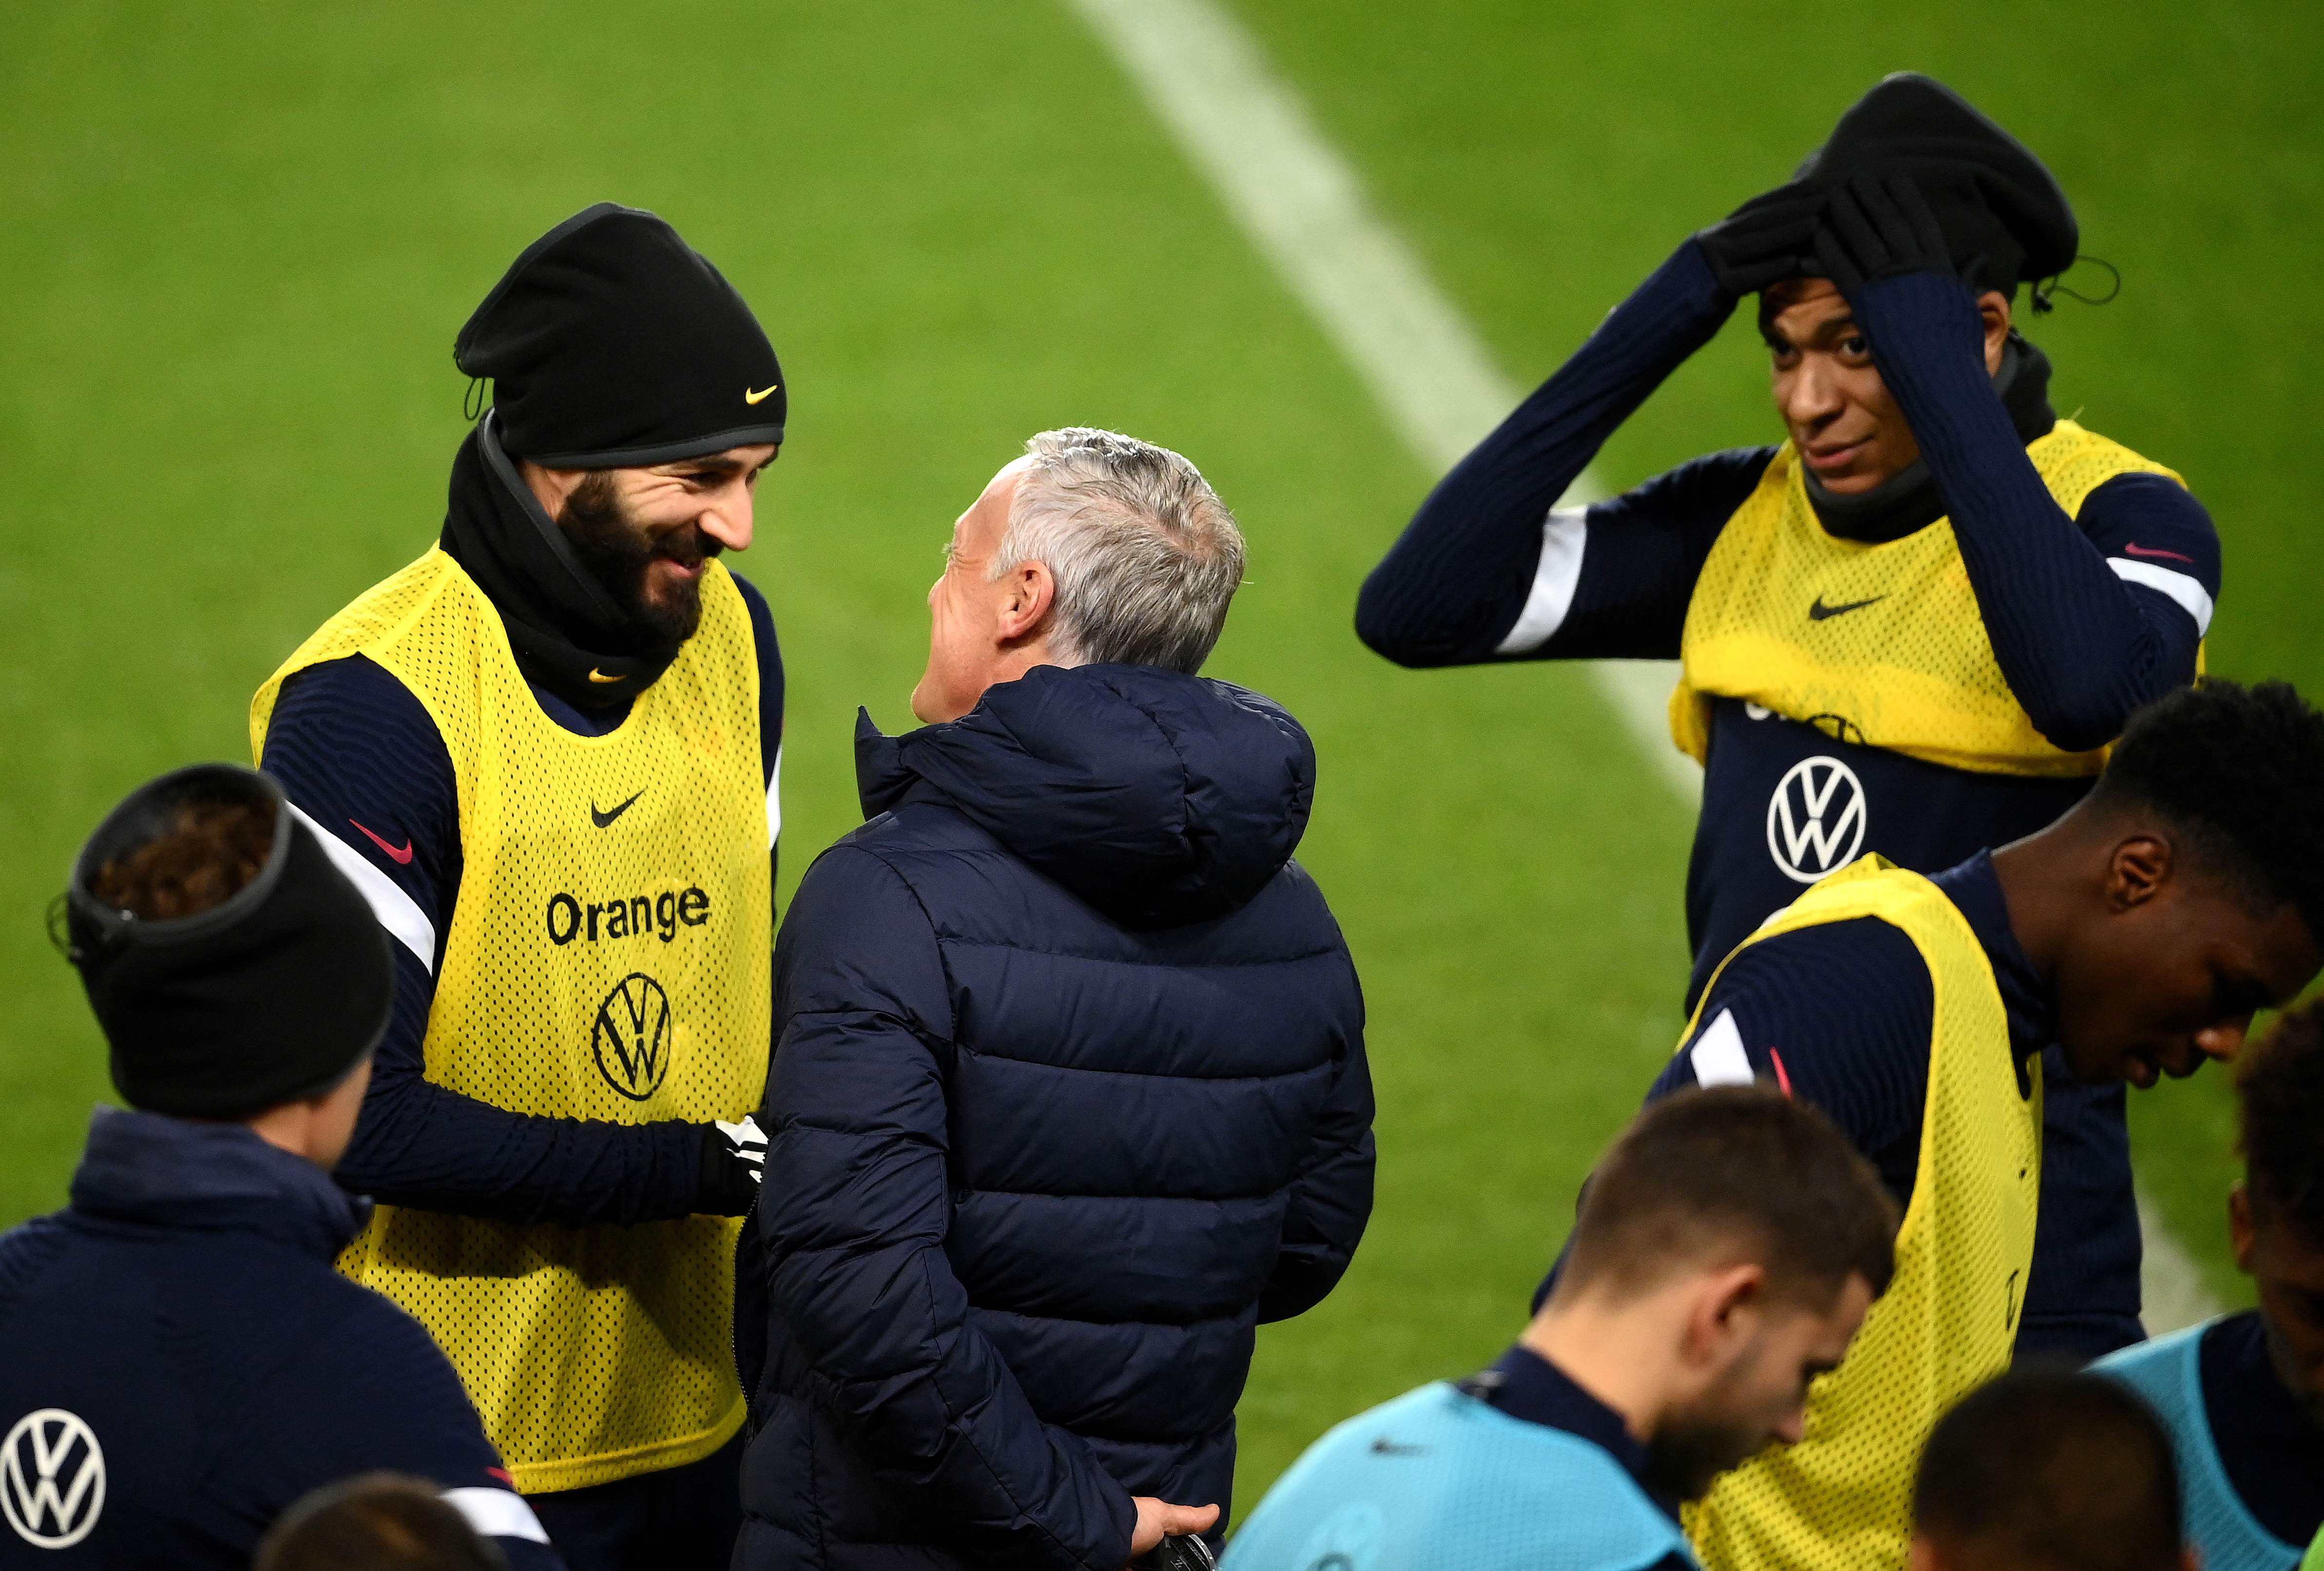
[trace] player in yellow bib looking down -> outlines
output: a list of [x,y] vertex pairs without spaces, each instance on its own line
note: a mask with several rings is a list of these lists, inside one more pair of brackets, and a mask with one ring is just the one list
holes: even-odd
[[1650,1093],[1760,1079],[1824,1110],[1873,1163],[1904,1209],[1894,1277],[1839,1370],[1815,1386],[1800,1443],[1757,1457],[1721,1480],[1688,1519],[1693,1543],[1711,1571],[1893,1571],[1905,1562],[1914,1464],[1932,1427],[1951,1403],[2009,1367],[2033,1255],[2041,1156],[2043,1044],[2055,1041],[2084,1084],[2151,1086],[2237,1052],[2254,1011],[2292,998],[2324,964],[2324,719],[2281,683],[2247,689],[2218,681],[2164,698],[2135,718],[2089,797],[2048,830],[1927,877],[1870,856],[1822,881],[1760,928],[1719,967],[1673,1061]]
[[417,1317],[450,1356],[512,1476],[573,1567],[724,1566],[740,1518],[735,1465],[743,1409],[732,1339],[734,1221],[753,1203],[765,1147],[749,1116],[761,1095],[769,1048],[771,885],[783,677],[766,602],[718,558],[753,541],[753,483],[780,445],[787,402],[775,354],[742,298],[654,215],[602,203],[559,225],[521,254],[459,333],[455,361],[495,394],[455,458],[443,533],[421,556],[328,620],[259,691],[251,708],[252,748],[396,940],[397,1006],[339,1181],[382,1202],[340,1267]]
[[[1657,657],[1683,662],[1669,715],[1675,741],[1706,767],[1685,901],[1693,963],[1687,1007],[1732,947],[1809,885],[1868,851],[1926,874],[2037,831],[2082,798],[2123,723],[2138,706],[2192,680],[2219,584],[2219,545],[2205,510],[2169,469],[2054,412],[2048,358],[2017,330],[2019,290],[2070,265],[2080,233],[2065,195],[2034,153],[1938,82],[1904,74],[1884,80],[1847,113],[1794,179],[1684,243],[1526,402],[1443,481],[1362,590],[1357,628],[1381,654],[1415,666],[1515,659]],[[2053,1053],[2043,1154],[2044,1215],[2021,1346],[2089,1358],[2140,1337],[2139,1242],[2121,1089],[2075,1086]],[[1707,455],[1584,509],[1559,503],[1611,433],[1753,293],[1784,442]]]

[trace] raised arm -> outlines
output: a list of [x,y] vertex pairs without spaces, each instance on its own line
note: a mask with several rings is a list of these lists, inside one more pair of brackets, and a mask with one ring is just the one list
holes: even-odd
[[[1813,232],[1814,198],[1786,187],[1760,198],[1684,243],[1603,322],[1572,358],[1441,482],[1361,590],[1356,616],[1359,634],[1376,652],[1407,666],[1464,665],[1521,653],[1582,653],[1546,646],[1545,635],[1521,626],[1542,579],[1554,595],[1582,563],[1584,527],[1579,515],[1551,512],[1607,438],[1680,363],[1715,335],[1741,297],[1794,271]],[[1655,607],[1674,599],[1682,611],[1692,581],[1682,541],[1653,529],[1590,534],[1593,552],[1637,550],[1652,571],[1620,574],[1627,585],[1646,584]]]
[[2160,476],[2120,475],[2090,494],[2079,526],[2050,495],[1992,386],[1983,354],[1984,330],[1976,299],[1955,274],[1932,216],[1909,181],[1861,177],[1832,196],[1831,220],[1817,239],[1827,270],[1842,290],[1940,487],[1997,663],[2037,730],[2060,749],[2081,752],[2111,742],[2135,708],[2194,677],[2197,646],[2209,623],[2219,581],[2218,545],[2206,512],[2183,489]]
[[777,951],[778,1040],[761,1120],[770,1137],[766,1199],[756,1215],[771,1314],[798,1346],[856,1454],[881,1477],[924,1502],[953,1549],[982,1564],[1119,1571],[1130,1557],[1136,1506],[1079,1438],[1040,1419],[1003,1357],[970,1322],[968,1300],[945,1254],[950,1207],[945,1073],[952,1026],[949,997],[932,927],[902,880],[872,852],[842,842],[810,868],[790,907]]

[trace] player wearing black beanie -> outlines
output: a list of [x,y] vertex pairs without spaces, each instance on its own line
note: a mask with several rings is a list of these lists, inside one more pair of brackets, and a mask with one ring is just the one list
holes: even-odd
[[79,971],[110,1048],[113,1079],[128,1108],[97,1107],[66,1208],[0,1236],[0,1563],[60,1558],[85,1566],[243,1571],[272,1520],[314,1488],[371,1468],[404,1472],[497,1542],[515,1571],[554,1571],[560,1564],[538,1521],[512,1487],[447,1359],[410,1316],[334,1271],[333,1258],[364,1224],[370,1204],[334,1184],[327,1171],[347,1147],[393,997],[394,972],[384,934],[337,857],[263,775],[232,765],[195,765],[135,790],[89,836],[56,910],[52,934]]
[[[1874,85],[1785,183],[1687,240],[1505,424],[1445,476],[1361,591],[1357,629],[1372,648],[1416,667],[1515,659],[1644,657],[1683,661],[1670,716],[1675,743],[1706,767],[1685,901],[1694,959],[1689,1008],[1737,945],[1810,885],[1871,851],[1924,874],[1955,867],[1989,884],[1969,858],[2040,830],[2083,797],[2131,713],[2192,679],[2219,584],[2219,545],[2206,511],[2172,471],[2053,412],[2049,360],[2015,329],[2018,290],[2070,265],[2080,232],[2059,182],[2032,150],[1942,83],[1903,73]],[[2140,1244],[2121,1091],[2082,1088],[2048,1055],[2039,1230],[2016,1348],[2094,1356],[2138,1337]],[[1612,432],[1753,293],[1785,441],[1707,455],[1586,508],[1560,501]],[[1911,1007],[1910,960],[1872,936],[1849,964],[1796,975],[1732,1020],[1739,1049],[1856,1041],[1868,1011]],[[1921,1109],[1897,1101],[1900,1068],[1860,1046],[1858,1076],[1818,1093],[1902,1194],[1912,1187]]]
[[734,1222],[753,1202],[764,1147],[750,1117],[764,1086],[782,670],[766,601],[723,559],[752,544],[754,485],[784,439],[788,387],[768,338],[735,287],[659,216],[607,202],[573,215],[524,248],[457,332],[453,357],[487,406],[456,455],[441,536],[414,564],[359,597],[296,650],[253,701],[252,744],[299,815],[355,870],[398,968],[397,1006],[341,1180],[383,1202],[345,1259],[347,1270],[417,1315],[451,1355],[512,1473],[575,1565],[723,1566],[740,1515],[733,1454],[744,1410],[731,1354]]

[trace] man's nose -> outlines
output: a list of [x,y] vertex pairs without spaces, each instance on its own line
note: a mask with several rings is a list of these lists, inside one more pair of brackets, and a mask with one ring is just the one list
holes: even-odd
[[1776,395],[1780,412],[1789,423],[1796,426],[1819,424],[1839,412],[1842,405],[1836,381],[1817,361],[1817,357],[1810,356],[1785,378]]
[[749,490],[739,484],[722,489],[696,521],[701,530],[732,551],[748,550],[753,539],[753,497]]
[[2222,1061],[2231,1061],[2242,1049],[2250,1024],[2250,1016],[2246,1016],[2209,1027],[2196,1034],[2193,1042],[2198,1050],[2209,1058]]

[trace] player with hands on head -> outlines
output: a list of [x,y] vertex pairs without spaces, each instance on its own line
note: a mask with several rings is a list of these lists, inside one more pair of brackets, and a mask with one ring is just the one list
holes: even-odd
[[343,1266],[418,1316],[452,1356],[511,1470],[576,1566],[724,1566],[741,1516],[735,1481],[745,1404],[733,1364],[733,1256],[741,1218],[757,1200],[766,1146],[752,1116],[765,1079],[783,675],[768,604],[723,558],[753,544],[756,483],[781,445],[788,399],[772,346],[736,289],[656,215],[602,202],[551,228],[512,263],[456,335],[454,359],[492,398],[455,455],[441,532],[420,557],[327,620],[258,691],[251,708],[252,750],[364,893],[395,942],[397,1007],[340,1181],[382,1203]]
[[[1692,1006],[1720,960],[1805,887],[1869,850],[1925,873],[2039,831],[2083,797],[2130,714],[2194,676],[2219,584],[2219,546],[2206,511],[2170,470],[2053,413],[2049,359],[2015,329],[2016,291],[2071,264],[2080,230],[2059,184],[2031,151],[1941,84],[1905,73],[1885,79],[1848,112],[1792,179],[1692,236],[1600,324],[1572,358],[1440,482],[1362,588],[1357,630],[1379,652],[1410,666],[1555,658],[1678,658],[1683,674],[1669,711],[1674,741],[1706,767],[1686,893]],[[2020,1346],[2091,1357],[2138,1338],[2140,1246],[2120,1089],[2080,1087],[2052,1052],[2044,1116],[2043,1234],[2026,1297]],[[1784,442],[1705,455],[1588,507],[1561,501],[1609,436],[1755,292]]]

